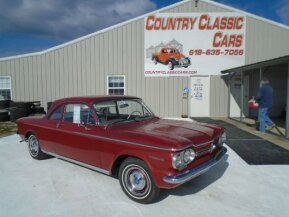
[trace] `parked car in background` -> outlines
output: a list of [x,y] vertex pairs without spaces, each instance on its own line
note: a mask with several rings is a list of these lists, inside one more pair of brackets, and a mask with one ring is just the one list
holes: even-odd
[[178,49],[174,48],[163,48],[158,52],[153,53],[152,58],[152,62],[153,60],[154,64],[157,64],[158,62],[169,66],[169,70],[173,70],[176,67],[183,67],[187,68],[191,63],[190,58],[186,57],[184,56],[186,55],[181,54]]
[[141,203],[149,203],[156,200],[161,189],[170,189],[187,182],[201,174],[220,161],[227,150],[223,145],[226,139],[226,135],[223,128],[218,126],[194,122],[189,122],[163,119],[156,117],[140,98],[127,96],[97,96],[93,97],[76,97],[57,100],[53,103],[47,115],[42,118],[22,118],[17,121],[19,134],[28,144],[28,149],[31,156],[36,159],[43,159],[50,155],[87,167],[106,174],[118,177],[122,189],[129,198]]

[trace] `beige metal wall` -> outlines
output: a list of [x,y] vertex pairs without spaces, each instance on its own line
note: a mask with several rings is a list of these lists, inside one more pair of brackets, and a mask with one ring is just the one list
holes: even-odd
[[287,29],[259,20],[247,16],[246,37],[246,64],[249,64],[271,59],[289,55],[289,26]]
[[210,108],[211,106],[210,112],[210,116],[213,117],[227,117],[228,111],[228,76],[219,76],[215,75],[217,76],[210,76]]
[[[183,88],[189,85],[189,79],[184,77],[150,78],[144,76],[144,19],[142,18],[105,32],[96,34],[83,40],[55,50],[50,51],[42,55],[25,57],[2,61],[0,59],[0,75],[11,75],[12,79],[12,88],[13,100],[21,101],[36,100],[40,100],[45,107],[47,102],[63,97],[83,95],[91,95],[106,94],[107,75],[126,75],[126,95],[134,95],[143,98],[156,114],[163,116],[179,117],[183,114],[187,114],[188,103],[186,99],[183,99]],[[248,63],[282,55],[289,52],[289,31],[248,17],[247,22],[247,42],[246,63]],[[212,88],[211,95],[211,116],[225,116],[227,107],[227,97],[223,98],[226,93],[226,86],[219,76],[212,76],[211,81]],[[163,12],[219,12],[232,11],[215,5],[200,1],[197,8],[192,0],[191,1],[162,11]],[[282,42],[287,43],[287,45],[279,44]],[[279,33],[271,33],[275,31]]]

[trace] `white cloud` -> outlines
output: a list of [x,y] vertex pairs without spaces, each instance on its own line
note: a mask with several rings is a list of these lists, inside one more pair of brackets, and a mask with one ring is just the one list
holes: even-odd
[[288,25],[289,25],[289,1],[287,0],[283,0],[279,5],[278,3],[277,13],[281,20],[283,22]]
[[69,0],[25,0],[3,1],[0,0],[0,32],[15,32],[26,33],[39,36],[43,36],[60,39],[70,39],[84,35],[137,16],[156,9],[156,4],[151,0]]

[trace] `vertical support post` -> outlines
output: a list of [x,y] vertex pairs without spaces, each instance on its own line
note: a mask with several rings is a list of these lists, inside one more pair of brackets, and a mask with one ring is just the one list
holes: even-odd
[[244,107],[243,109],[244,105],[244,86],[243,71],[241,71],[241,104],[240,108],[241,106],[240,111],[240,120],[242,123],[243,119],[243,111]]
[[230,110],[231,96],[231,75],[229,72],[228,81],[228,102],[227,107],[228,105],[227,110],[227,115],[229,119],[230,117]]
[[287,96],[286,111],[286,122],[285,131],[286,129],[285,135],[286,139],[289,139],[289,62],[288,60],[287,71],[288,69],[287,76]]
[[259,76],[259,86],[260,88],[261,81],[263,78],[263,67],[260,67]]
[[188,79],[188,84],[187,86],[189,89],[190,90],[187,95],[187,107],[188,113],[187,111],[188,117],[189,119],[191,116],[191,100],[192,94],[191,85],[192,87],[191,82],[191,76],[189,76]]

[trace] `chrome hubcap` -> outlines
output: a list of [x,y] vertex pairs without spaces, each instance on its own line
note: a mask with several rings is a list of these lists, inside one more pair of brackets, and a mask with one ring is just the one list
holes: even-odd
[[130,176],[129,178],[130,180],[131,186],[133,190],[141,190],[145,187],[146,183],[146,181],[143,175],[143,174],[138,171],[134,171]]
[[35,136],[30,136],[29,141],[29,149],[32,156],[36,156],[38,153],[39,149],[39,145],[37,140]]
[[169,62],[168,66],[171,71],[172,69],[172,64],[173,63]]
[[146,197],[149,193],[151,188],[151,182],[149,177],[147,173],[141,167],[129,165],[124,171],[123,176],[124,185],[128,193],[132,196],[139,199]]

